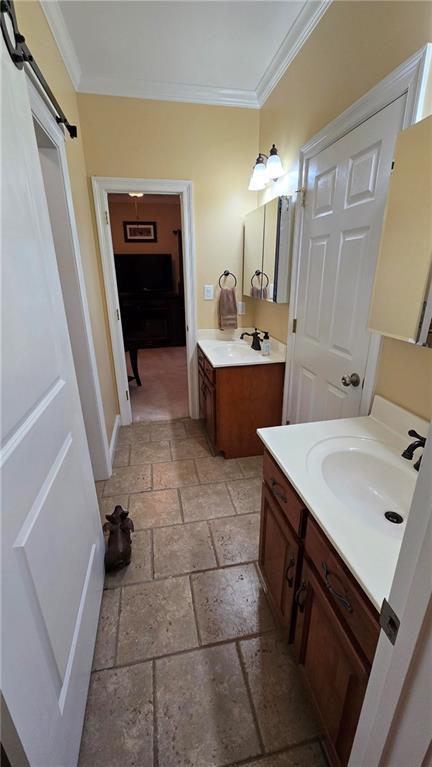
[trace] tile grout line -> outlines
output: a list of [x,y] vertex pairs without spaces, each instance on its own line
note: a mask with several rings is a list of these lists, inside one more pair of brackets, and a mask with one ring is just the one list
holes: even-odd
[[209,643],[200,644],[184,649],[170,652],[160,655],[145,657],[111,666],[105,666],[92,672],[94,674],[115,668],[126,668],[154,661],[181,656],[203,649],[208,649],[234,644],[239,641],[241,642],[270,636],[280,637],[280,629],[273,627],[265,631],[261,631],[258,633],[249,634],[238,637],[233,637],[226,639]]
[[154,539],[153,528],[150,528],[149,533],[150,531],[150,555],[151,577],[152,575],[151,580],[155,582],[155,564],[154,543]]
[[[183,503],[181,495],[181,489],[177,487],[177,493],[179,504],[180,513],[181,519],[181,523],[177,523],[180,524],[185,524],[185,519],[184,514]],[[170,525],[173,526],[179,526],[177,525]]]
[[158,727],[157,704],[157,691],[156,662],[154,658],[152,661],[152,671],[153,693],[153,767],[159,767],[158,739]]
[[237,654],[249,703],[256,732],[259,746],[262,755],[265,753],[265,747],[263,738],[259,724],[256,709],[254,703],[244,660],[241,651],[240,644],[240,640],[236,640],[235,647]]
[[118,656],[119,637],[120,631],[120,619],[121,615],[122,597],[122,589],[120,586],[119,591],[119,602],[117,618],[116,634],[115,641],[115,647],[114,662],[113,667],[118,667],[118,662],[117,664]]
[[[200,574],[216,572],[220,570],[227,570],[248,565],[257,566],[257,560],[247,560],[214,567],[204,568],[165,575],[154,577],[150,579],[146,579],[124,584],[114,585],[111,587],[106,587],[104,584],[104,590],[114,590],[118,588],[126,589],[136,585],[147,584],[152,582],[157,583],[178,578],[183,578],[192,575],[200,575]],[[148,531],[153,531],[153,528],[147,528]],[[261,579],[260,577],[260,584],[262,587]],[[177,525],[176,527],[181,527],[181,525]]]
[[[186,487],[192,488],[217,484],[230,483],[258,478],[262,478],[262,475],[258,474],[248,477],[241,477],[213,479],[209,481],[200,481],[197,474],[198,482],[181,485],[174,485],[160,488],[150,487],[145,490],[128,491],[130,495],[136,495],[141,493],[171,489],[176,489]],[[153,467],[154,464],[158,465],[164,463],[174,463],[177,461],[172,461],[170,462],[158,462],[139,464],[134,464],[130,467],[119,467],[122,469],[144,466],[149,466]],[[115,496],[121,494],[121,492],[117,491],[109,495],[103,495],[102,493],[101,499]],[[188,460],[195,462],[198,459],[178,459],[183,461]],[[105,480],[107,483],[109,480]]]
[[211,544],[215,558],[216,563],[217,565],[217,569],[221,569],[221,566],[216,547],[214,539],[213,532],[211,527],[210,520],[205,520],[207,523],[208,530]]
[[[223,765],[223,767],[248,767],[251,763],[251,762],[259,764],[263,763],[270,758],[281,756],[291,753],[308,745],[312,745],[319,742],[319,738],[315,737],[314,738],[306,739],[274,751],[265,752],[254,757],[248,757]],[[326,759],[326,766],[328,763]]]
[[[225,520],[236,519],[243,517],[250,516],[255,514],[259,515],[261,511],[236,512],[218,516],[194,518],[192,519],[185,519],[180,522],[162,524],[160,525],[150,525],[146,527],[135,528],[135,532],[152,529],[162,529],[174,527],[180,527],[185,524],[190,524],[208,521],[209,522]],[[181,500],[181,496],[180,494],[181,507],[182,505],[181,513],[184,517],[183,508],[183,504]],[[180,490],[180,488],[168,488],[168,490]],[[165,492],[163,491],[150,491],[153,492]],[[129,495],[128,497],[128,504],[129,502]]]
[[190,573],[188,577],[189,579],[189,584],[191,595],[191,599],[196,628],[197,635],[198,641],[198,647],[202,647],[202,640],[198,620],[197,610],[195,601],[195,597],[193,588],[192,579]]
[[226,489],[232,505],[234,509],[235,515],[239,515],[239,513],[236,506],[232,495],[229,486],[229,481],[226,481],[225,483]]

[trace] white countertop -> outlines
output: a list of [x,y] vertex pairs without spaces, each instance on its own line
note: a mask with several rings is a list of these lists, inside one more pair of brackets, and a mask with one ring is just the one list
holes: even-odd
[[253,329],[245,328],[240,328],[234,331],[199,331],[197,343],[214,368],[238,366],[263,365],[286,362],[286,346],[275,339],[270,338],[270,346],[271,350],[269,355],[263,355],[261,351],[251,349],[252,337],[246,336],[243,340],[239,339],[242,332],[252,332]]
[[[427,434],[427,422],[376,396],[371,416],[258,429],[258,433],[265,446],[294,487],[336,550],[379,612],[384,597],[388,598],[406,524],[393,524],[374,512],[373,518],[366,506],[363,513],[341,502],[320,477],[313,459],[328,441],[334,438],[342,440],[362,438],[362,448],[367,452],[369,445],[372,452],[378,444],[380,450],[388,453],[388,457],[401,483],[406,518],[409,508],[417,474],[412,465],[420,453],[410,462],[401,457],[401,452],[412,440],[407,434],[407,428],[414,428],[421,434]],[[349,477],[345,476],[345,480],[349,487]]]

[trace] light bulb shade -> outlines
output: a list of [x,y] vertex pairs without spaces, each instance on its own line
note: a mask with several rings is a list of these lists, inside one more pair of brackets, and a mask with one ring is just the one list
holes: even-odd
[[266,171],[268,180],[272,179],[276,179],[280,177],[284,174],[284,170],[279,156],[275,153],[270,155],[266,164]]
[[250,181],[248,189],[250,191],[258,191],[264,189],[267,181],[267,176],[266,167],[264,163],[260,160],[256,164],[253,170]]

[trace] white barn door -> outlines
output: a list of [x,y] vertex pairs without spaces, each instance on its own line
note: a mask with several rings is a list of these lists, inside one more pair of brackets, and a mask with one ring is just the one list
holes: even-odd
[[2,511],[2,692],[31,767],[72,767],[77,761],[103,582],[103,538],[70,345],[24,71],[17,70],[1,40],[2,217],[2,414],[1,433]]
[[290,420],[294,423],[358,416],[371,335],[367,327],[368,316],[381,230],[396,136],[402,128],[406,97],[402,96],[309,160],[298,286],[297,313]]

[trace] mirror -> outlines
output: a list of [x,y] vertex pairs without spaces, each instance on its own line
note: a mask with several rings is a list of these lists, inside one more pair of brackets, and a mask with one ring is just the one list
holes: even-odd
[[264,205],[257,208],[245,217],[244,230],[243,289],[244,295],[258,299],[278,303],[288,303],[289,297],[294,205],[291,197],[284,196],[275,198]]

